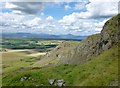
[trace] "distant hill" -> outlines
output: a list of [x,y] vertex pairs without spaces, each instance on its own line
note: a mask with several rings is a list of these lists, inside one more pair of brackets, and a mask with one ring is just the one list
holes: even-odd
[[45,34],[41,33],[39,34],[25,33],[2,33],[2,37],[4,38],[8,38],[6,37],[11,38],[9,37],[16,38],[34,38],[47,39],[54,39],[58,40],[56,39],[65,40],[63,39],[68,40],[82,40],[86,38],[88,36],[77,36],[70,34],[63,35],[59,35]]

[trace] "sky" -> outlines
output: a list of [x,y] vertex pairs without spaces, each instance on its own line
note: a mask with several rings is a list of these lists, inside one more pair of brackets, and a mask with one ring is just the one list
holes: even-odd
[[118,0],[77,0],[69,0],[62,2],[64,1],[51,0],[53,1],[47,0],[47,2],[39,0],[42,2],[35,2],[31,0],[30,1],[21,0],[23,1],[17,0],[15,0],[11,1],[7,0],[3,2],[1,0],[0,5],[0,28],[2,33],[30,33],[39,34],[41,33],[58,35],[65,34],[69,34],[82,36],[86,36],[98,33],[100,33],[105,22],[113,16],[117,15],[118,13]]

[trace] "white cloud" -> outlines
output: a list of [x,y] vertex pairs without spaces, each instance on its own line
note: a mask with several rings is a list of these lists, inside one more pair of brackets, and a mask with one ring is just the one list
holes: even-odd
[[105,23],[105,22],[110,18],[106,19],[98,23],[93,24],[98,28],[102,28]]
[[5,3],[5,8],[17,8],[17,6],[11,3],[7,3],[9,2]]
[[9,32],[7,33],[13,32],[11,33],[18,32],[22,32],[29,33],[27,32],[32,33],[48,33],[52,34],[61,33],[60,31],[59,33],[59,28],[56,27],[57,24],[58,26],[58,24],[51,20],[55,19],[51,16],[49,16],[45,19],[42,19],[39,17],[27,15],[20,15],[13,13],[0,13],[0,27],[2,30],[2,32]]
[[43,2],[25,2],[27,3],[23,2],[7,2],[3,8],[9,8],[13,10],[14,12],[14,10],[21,11],[23,15],[24,14],[30,14],[35,15],[39,13],[41,13],[41,12],[44,8]]
[[[116,1],[110,0],[108,3],[108,0],[105,2],[100,1],[102,0],[89,0],[90,2],[90,3],[86,5],[86,11],[84,12],[75,12],[69,15],[64,16],[61,20],[58,21],[59,24],[60,22],[61,27],[66,30],[70,32],[68,33],[71,33],[81,35],[88,35],[98,33],[101,31],[104,24],[108,19],[109,18],[117,14],[118,12],[118,8],[117,10],[118,5],[117,0]],[[79,6],[82,4],[76,4],[76,9],[82,8],[85,6]]]
[[[86,5],[87,12],[82,12],[82,15],[80,16],[85,15],[86,15],[86,17],[90,17],[91,15],[92,18],[105,17],[110,17],[117,14],[118,12],[118,4],[117,0],[108,0],[105,2],[101,2],[101,0],[89,0],[90,2],[90,3]],[[110,2],[107,2],[108,1]],[[88,16],[87,15],[88,13]]]
[[67,16],[67,18],[71,18],[72,15],[72,18],[74,14],[75,15],[79,18],[106,18],[116,15],[118,12],[118,0],[109,0],[102,2],[104,1],[98,0],[89,0],[90,3],[88,4],[84,3],[80,3],[75,5],[75,9],[82,9],[86,7],[86,11],[85,12],[81,12],[77,13],[79,12],[73,13]]
[[1,22],[11,23],[9,24],[15,23],[15,24],[23,21],[24,17],[23,15],[19,15],[12,13],[0,13],[0,14],[2,17]]
[[33,25],[39,25],[41,21],[41,18],[35,17],[35,18],[29,21],[28,19],[28,24],[31,25],[35,26]]
[[14,12],[12,13],[18,14],[22,14],[22,12],[20,11],[15,10],[11,12]]
[[[110,0],[110,2],[102,2],[99,0],[88,0],[91,2],[85,6],[82,6],[80,3],[75,5],[76,10],[77,9],[81,9],[85,7],[86,7],[86,12],[74,12],[71,14],[65,16],[61,19],[57,21],[56,20],[56,19],[51,16],[46,17],[48,18],[42,19],[40,17],[32,16],[28,15],[30,12],[30,14],[33,14],[36,9],[38,5],[36,4],[31,6],[31,3],[27,4],[29,11],[25,10],[21,10],[21,9],[22,5],[17,3],[17,4],[11,3],[13,4],[9,3],[6,6],[6,8],[12,8],[13,10],[13,12],[11,13],[0,13],[0,16],[2,16],[0,19],[0,23],[2,27],[3,33],[4,31],[11,32],[25,32],[38,33],[42,33],[59,34],[71,34],[69,33],[76,35],[89,35],[93,34],[98,33],[100,32],[104,24],[108,19],[110,17],[116,14],[117,14],[118,11],[117,6],[117,2]],[[65,6],[66,9],[69,9],[72,8],[68,5]],[[44,16],[44,14],[42,11],[41,14],[38,16]],[[29,13],[25,15],[21,14],[23,12]],[[35,11],[35,13],[39,12],[40,11]],[[32,7],[32,13],[30,10]],[[13,6],[16,5],[17,7]],[[25,6],[23,7],[24,9],[25,7]],[[41,9],[40,10],[41,12]]]
[[49,16],[45,19],[48,21],[52,21],[54,18],[51,16]]
[[68,5],[66,5],[64,6],[65,10],[71,9],[72,8]]
[[79,15],[75,13],[67,16],[64,16],[63,19],[62,19],[58,21],[63,29],[68,31],[70,33],[77,35],[89,35],[93,34],[98,33],[101,31],[104,24],[108,19],[102,20],[104,21],[100,21],[97,19],[85,19],[87,18],[83,19],[79,19]]
[[78,13],[77,15],[77,13],[72,13],[72,14],[64,16],[63,19],[59,20],[58,22],[62,24],[70,25],[75,22],[76,22],[77,18]]
[[86,4],[84,3],[79,3],[74,5],[76,6],[74,8],[77,10],[81,10],[85,8]]

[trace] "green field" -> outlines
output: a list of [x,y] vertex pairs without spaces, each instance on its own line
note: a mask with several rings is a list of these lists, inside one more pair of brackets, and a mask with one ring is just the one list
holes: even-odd
[[51,50],[51,48],[55,48],[56,46],[62,42],[63,41],[57,40],[48,40],[34,39],[23,39],[11,38],[13,39],[7,38],[3,38],[2,43],[1,44],[3,49],[7,48],[8,49],[35,49],[41,52],[43,52]]
[[25,66],[26,67],[31,67],[31,65],[35,62],[39,60],[40,56],[47,54],[45,53],[49,51],[55,47],[63,41],[51,40],[47,41],[49,40],[32,39],[20,39],[12,38],[14,39],[5,38],[4,40],[3,38],[2,45],[2,49],[0,53],[2,54],[2,59],[3,73],[7,72],[21,68]]
[[3,70],[2,68],[2,72],[3,76],[10,73],[14,73],[14,72],[24,68],[32,68],[32,66],[35,62],[39,61],[40,57],[44,55],[51,50],[61,43],[63,41],[57,40],[49,40],[33,39],[22,39],[10,38],[12,39],[8,38],[3,38],[1,45],[2,47],[0,51],[1,57],[1,61],[0,65],[1,63]]

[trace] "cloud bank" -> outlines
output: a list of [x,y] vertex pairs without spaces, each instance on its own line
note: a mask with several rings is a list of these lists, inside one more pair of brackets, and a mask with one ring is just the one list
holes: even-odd
[[[57,4],[55,6],[59,5],[64,11],[64,13],[70,10],[74,11],[73,12],[63,16],[61,19],[56,19],[56,17],[44,13],[45,7],[48,3],[42,2],[11,2],[3,3],[2,6],[3,11],[5,10],[6,12],[1,12],[0,15],[0,27],[2,30],[2,32],[22,32],[39,33],[58,34],[64,34],[83,35],[89,35],[93,34],[98,33],[100,32],[105,22],[111,17],[117,14],[118,14],[118,0],[108,0],[104,2],[100,0],[81,0],[77,3],[71,4],[71,2],[65,2],[67,3],[61,2],[53,2],[49,4]],[[55,7],[53,5],[53,9],[57,7]],[[57,16],[57,12],[54,13],[54,14],[56,13]],[[73,1],[75,0],[70,0]]]

